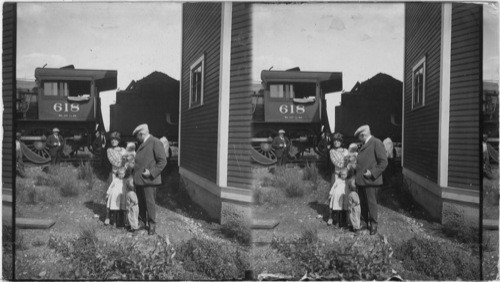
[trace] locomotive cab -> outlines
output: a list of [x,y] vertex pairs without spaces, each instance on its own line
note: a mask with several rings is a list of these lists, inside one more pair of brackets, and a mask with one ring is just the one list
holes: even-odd
[[273,149],[270,144],[279,129],[284,129],[292,142],[290,153],[292,157],[300,155],[309,148],[316,148],[321,132],[322,125],[329,128],[326,107],[325,94],[342,90],[342,72],[310,72],[293,69],[286,71],[276,71],[266,70],[261,72],[262,88],[259,93],[253,95],[252,148],[253,146],[252,157],[256,162],[267,165],[274,163],[276,159]]
[[34,92],[22,92],[21,102],[18,108],[22,112],[17,119],[18,130],[22,133],[21,141],[23,141],[23,155],[30,161],[36,163],[43,163],[51,160],[45,142],[47,136],[51,134],[52,128],[56,127],[60,129],[60,135],[65,139],[64,156],[75,155],[78,150],[83,150],[92,143],[95,131],[104,129],[100,106],[100,92],[116,89],[117,85],[117,70],[98,70],[76,69],[72,66],[61,68],[39,68],[35,69],[36,87]]

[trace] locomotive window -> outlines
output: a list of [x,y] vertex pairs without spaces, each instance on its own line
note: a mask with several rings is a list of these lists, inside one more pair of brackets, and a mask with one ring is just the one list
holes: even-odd
[[290,84],[271,84],[270,87],[270,97],[273,98],[288,98],[286,99],[294,98],[294,85]]
[[203,99],[204,77],[204,56],[202,56],[191,66],[190,71],[190,87],[189,106],[190,108],[202,105],[203,103]]
[[66,82],[44,82],[43,86],[44,91],[43,92],[45,96],[61,96],[65,97],[69,96],[73,96],[90,95],[91,93],[91,86],[90,81],[70,81]]
[[271,84],[269,87],[270,98],[281,99],[305,98],[311,96],[316,96],[316,83],[291,83],[289,84]]
[[312,96],[316,97],[316,84],[314,83],[296,83],[294,84],[295,92],[295,96],[291,98],[304,98]]

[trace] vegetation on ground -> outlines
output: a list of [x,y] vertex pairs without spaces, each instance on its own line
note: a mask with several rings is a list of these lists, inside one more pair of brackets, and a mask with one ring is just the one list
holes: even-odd
[[395,257],[401,260],[405,269],[412,271],[417,271],[422,272],[432,278],[438,280],[480,280],[479,274],[480,270],[479,257],[468,252],[452,244],[419,237],[414,237],[396,248]]
[[314,229],[304,230],[300,237],[290,241],[282,238],[274,238],[271,246],[287,258],[291,264],[296,266],[296,269],[292,275],[294,279],[298,279],[306,273],[311,277],[315,277],[322,280],[383,280],[392,276],[391,261],[392,249],[385,238],[381,238],[371,241],[372,245],[368,249],[365,244],[361,244],[360,241],[365,239],[358,237],[351,238],[345,237],[341,238],[337,243],[328,243],[319,239]]
[[2,271],[3,279],[8,280],[12,280],[14,271],[13,266],[13,253],[14,247],[13,232],[12,227],[6,225],[2,225]]
[[204,274],[212,279],[223,280],[239,280],[243,278],[250,265],[247,251],[243,250],[240,246],[236,245],[222,243],[217,241],[205,238],[192,238],[180,246],[178,258],[183,264],[183,268],[188,271]]

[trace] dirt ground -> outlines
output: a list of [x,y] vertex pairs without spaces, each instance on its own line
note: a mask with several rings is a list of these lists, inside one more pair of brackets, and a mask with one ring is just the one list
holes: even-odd
[[[318,229],[318,236],[322,241],[337,244],[342,237],[355,237],[354,233],[327,225],[328,214],[327,197],[324,189],[319,188],[300,198],[287,198],[283,205],[275,205],[267,203],[254,207],[253,218],[266,219],[274,219],[279,221],[279,225],[271,230],[254,230],[252,235],[254,243],[253,254],[254,271],[256,274],[263,273],[282,273],[291,275],[295,271],[294,266],[287,265],[286,258],[270,247],[270,243],[273,237],[295,238],[299,236],[304,229]],[[371,236],[366,233],[355,236],[369,246],[375,240],[385,237],[393,247],[397,246],[417,235],[426,238],[431,238],[438,241],[446,241],[459,246],[460,244],[452,241],[441,233],[441,224],[430,221],[425,212],[417,207],[404,206],[408,204],[401,197],[400,185],[396,185],[391,189],[382,189],[379,193],[379,236]],[[424,274],[404,269],[400,261],[392,259],[392,269],[404,279],[417,280],[429,280],[430,278]],[[260,185],[259,180],[271,176],[267,168],[254,168],[254,185]],[[323,177],[319,185],[329,185]],[[398,179],[396,176],[393,180],[397,183]]]
[[[16,207],[16,216],[40,219],[51,219],[56,221],[55,225],[48,229],[17,229],[16,234],[18,245],[16,252],[15,279],[61,279],[60,273],[68,267],[68,262],[58,253],[54,250],[49,248],[47,244],[51,236],[70,239],[77,237],[82,226],[90,226],[96,228],[99,241],[113,243],[118,243],[128,238],[136,241],[146,249],[154,245],[155,237],[160,236],[167,237],[175,245],[193,238],[209,237],[230,244],[218,232],[219,225],[209,220],[199,209],[177,202],[170,197],[172,187],[163,186],[157,193],[157,197],[164,197],[157,201],[157,235],[149,236],[144,230],[135,235],[131,234],[124,229],[104,225],[105,209],[104,201],[95,200],[90,191],[81,194],[77,197],[62,198],[62,202],[57,204],[40,203],[33,205],[20,203]],[[30,176],[39,173],[40,167],[30,168]],[[177,174],[174,170],[172,174]]]

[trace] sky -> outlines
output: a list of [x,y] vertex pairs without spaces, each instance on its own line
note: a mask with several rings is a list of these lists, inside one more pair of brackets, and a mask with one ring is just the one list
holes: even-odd
[[[57,68],[72,64],[77,68],[88,69],[109,69],[118,71],[118,88],[125,89],[132,80],[139,80],[155,71],[160,71],[176,79],[180,78],[181,40],[181,5],[177,3],[134,3],[130,2],[112,3],[63,3],[18,3],[17,58],[17,79],[34,79],[34,68],[43,66]],[[115,101],[115,91],[101,92],[103,113],[106,129],[109,129],[109,105]]]
[[[17,79],[34,79],[34,69],[45,65],[56,68],[71,64],[78,68],[101,69],[118,70],[118,89],[124,89],[133,80],[139,80],[154,71],[161,71],[176,79],[180,78],[181,40],[181,4],[160,2],[70,3],[18,3]],[[339,71],[343,73],[343,88],[348,92],[357,81],[363,82],[381,71],[402,81],[404,53],[404,3],[307,3],[303,4],[255,4],[253,10],[253,60],[252,81],[260,84],[260,72],[265,69],[283,70],[295,67],[308,71]],[[484,79],[498,79],[498,3],[487,6],[484,13]],[[116,100],[115,91],[102,93],[102,109],[106,128],[109,128],[109,106]],[[329,116],[332,117],[334,108],[340,101],[339,93],[327,95]]]
[[[298,66],[303,71],[331,71],[343,73],[343,88],[347,91],[351,90],[357,81],[365,81],[380,72],[387,73],[400,81],[403,77],[404,41],[404,4],[376,4],[326,3],[310,4],[262,4],[254,6],[254,28],[252,80],[256,83],[260,83],[260,72],[271,67],[275,70],[284,70]],[[334,125],[334,107],[340,103],[340,93],[327,95],[327,108],[332,130]]]

